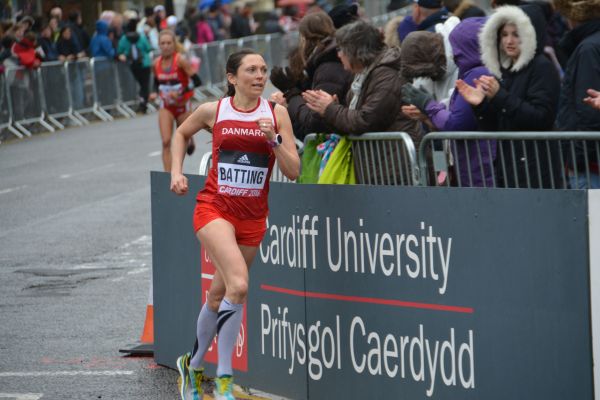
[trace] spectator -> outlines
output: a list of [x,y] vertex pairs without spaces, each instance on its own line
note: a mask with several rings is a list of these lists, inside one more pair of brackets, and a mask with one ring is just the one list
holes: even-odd
[[124,26],[123,22],[124,18],[120,13],[114,13],[113,17],[110,23],[109,22],[108,36],[111,41],[114,49],[118,46],[118,43],[123,34],[123,26]]
[[36,46],[36,36],[34,32],[28,31],[20,41],[14,43],[12,49],[13,54],[16,56],[19,65],[23,66],[29,69],[37,68],[41,65],[41,60],[35,50]]
[[54,18],[50,18],[48,24],[51,30],[51,40],[55,43],[57,42],[60,37],[60,34],[59,21],[57,18],[53,17]]
[[249,4],[245,4],[242,9],[241,12],[237,12],[233,15],[230,28],[230,34],[231,38],[239,38],[248,36],[252,35],[254,31],[253,29],[252,8]]
[[154,16],[157,28],[159,31],[167,28],[167,23],[166,18],[167,16],[165,7],[162,5],[156,5],[154,8]]
[[111,41],[108,36],[108,32],[109,28],[108,23],[102,20],[98,20],[96,23],[96,32],[92,38],[90,44],[90,53],[91,57],[105,57],[111,59],[115,58],[115,50],[113,46]]
[[208,23],[204,14],[201,14],[198,18],[195,28],[196,28],[196,38],[198,44],[208,43],[213,41],[215,37],[213,31]]
[[276,12],[273,11],[268,13],[266,20],[264,22],[264,26],[263,30],[265,34],[280,33],[285,33],[285,32],[283,28],[280,24],[279,22],[279,18]]
[[[363,21],[358,21],[338,29],[335,35],[339,57],[345,69],[355,74],[351,87],[346,96],[346,105],[340,104],[332,95],[320,90],[307,90],[303,95],[308,107],[319,114],[337,133],[347,135],[358,135],[368,132],[388,131],[393,132],[407,132],[418,147],[421,135],[418,124],[402,113],[401,87],[405,82],[400,74],[400,50],[396,48],[387,48],[383,42],[380,32],[377,28]],[[364,182],[364,171],[357,166],[357,182]]]
[[[494,76],[480,76],[473,87],[461,80],[457,81],[457,88],[466,101],[475,106],[480,130],[489,131],[549,131],[553,129],[560,86],[559,76],[552,64],[543,54],[543,49],[546,21],[539,5],[531,4],[521,8],[513,6],[506,6],[497,9],[486,23],[480,35],[480,45],[483,63]],[[517,146],[511,141],[503,141],[500,147],[501,153],[500,163],[496,168],[496,177],[497,185],[503,187],[551,187],[554,180],[554,186],[560,186],[560,177],[558,157],[546,154],[546,151],[536,151],[543,146],[529,140],[524,146]],[[553,168],[537,168],[537,161],[542,166],[548,166],[550,161],[547,156],[554,160]]]
[[14,37],[6,33],[0,40],[0,73],[3,73],[6,67],[10,66],[17,65],[17,62],[12,52],[12,48],[15,41]]
[[59,61],[73,61],[77,59],[79,54],[78,50],[75,45],[72,39],[72,35],[71,28],[65,24],[60,31],[60,36],[56,44],[57,51],[59,55]]
[[59,29],[63,27],[64,23],[63,18],[63,11],[61,6],[57,5],[53,7],[52,7],[49,13],[49,17],[51,18],[55,18],[57,20]]
[[331,18],[324,12],[315,12],[305,16],[300,22],[299,31],[301,37],[299,50],[306,79],[301,81],[301,76],[296,76],[289,67],[285,69],[274,67],[271,73],[271,81],[281,92],[273,97],[280,105],[287,105],[295,136],[302,140],[307,134],[315,132],[333,132],[333,128],[327,125],[321,116],[308,107],[301,94],[304,89],[320,90],[343,100],[347,94],[352,78],[351,72],[345,70],[337,55],[336,44],[334,37],[335,31]]
[[416,0],[413,5],[412,15],[405,18],[400,24],[398,28],[398,34],[401,43],[409,33],[415,31],[424,30],[434,32],[436,24],[445,22],[448,17],[448,11],[442,7],[441,0]]
[[600,110],[600,92],[593,89],[588,89],[587,92],[588,96],[584,99],[584,103],[598,110]]
[[40,34],[38,38],[38,43],[42,50],[44,54],[43,61],[54,61],[58,60],[59,56],[56,46],[56,44],[52,39],[52,29],[49,23],[42,26]]
[[214,4],[210,6],[207,18],[207,22],[210,26],[213,32],[214,38],[216,40],[222,40],[227,37],[226,33],[225,24],[223,17],[217,5]]
[[385,44],[389,47],[400,47],[401,45],[398,33],[398,29],[400,24],[401,24],[405,17],[404,15],[399,15],[394,17],[385,24],[384,31],[384,40]]
[[474,5],[471,1],[467,0],[443,0],[443,4],[446,9],[455,16],[462,20],[473,17],[485,17],[485,12],[480,8]]
[[[477,120],[471,107],[457,91],[453,92],[448,105],[436,100],[429,93],[415,89],[407,84],[403,90],[403,96],[405,101],[416,106],[424,116],[428,118],[434,130],[443,131],[474,131],[478,130]],[[453,146],[455,163],[457,167],[461,186],[494,186],[492,167],[496,152],[496,141],[470,141],[468,145],[463,141],[456,141]],[[458,78],[472,85],[480,76],[491,74],[481,63],[478,35],[485,21],[483,18],[470,18],[457,25],[450,34],[449,39],[454,60],[458,68]],[[436,60],[436,57],[443,56],[445,52],[440,42],[439,35],[427,32],[413,32],[407,36],[402,48],[403,73],[407,79],[412,78],[410,73],[407,77],[407,72],[415,71],[419,68],[432,69],[432,72],[442,76],[443,72],[436,71],[436,66],[444,63]],[[420,58],[411,57],[411,49],[419,46]],[[403,107],[404,113],[411,115],[410,111]]]
[[152,49],[144,34],[140,35],[136,30],[138,21],[135,19],[129,19],[126,29],[126,34],[121,37],[118,47],[119,60],[123,62],[127,62],[131,70],[133,75],[140,86],[139,93],[141,101],[140,103],[139,112],[146,114],[149,94],[149,90],[151,66],[151,62],[150,53]]
[[90,39],[88,34],[85,30],[82,24],[82,19],[81,15],[78,11],[74,11],[69,14],[67,25],[71,28],[73,41],[78,50],[79,56],[84,57],[85,55],[85,51],[89,46]]
[[354,4],[348,5],[342,4],[334,7],[330,10],[328,14],[332,20],[334,25],[335,29],[339,29],[343,26],[358,20],[358,5]]
[[298,13],[298,8],[295,6],[288,6],[283,9],[282,15],[279,22],[280,26],[282,26],[283,30],[286,32],[294,31],[298,29],[299,22]]
[[[555,4],[558,10],[566,16],[569,23],[573,28],[560,42],[560,46],[568,58],[562,85],[557,122],[558,128],[563,131],[600,131],[600,113],[583,101],[590,96],[587,91],[591,88],[600,88],[600,8],[597,1],[587,0],[574,2],[561,0],[556,0]],[[589,188],[600,188],[600,180],[599,167],[597,163],[597,157],[591,148],[588,152],[590,162],[586,166],[584,160],[584,149],[579,145],[576,149],[578,177],[570,176],[571,188],[583,188],[588,187],[587,178],[581,171],[585,171],[585,166],[590,169],[590,183]],[[573,176],[572,166],[569,172]]]

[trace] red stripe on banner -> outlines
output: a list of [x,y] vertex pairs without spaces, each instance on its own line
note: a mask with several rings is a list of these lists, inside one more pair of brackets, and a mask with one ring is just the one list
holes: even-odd
[[313,292],[308,292],[278,287],[269,285],[261,284],[261,288],[262,290],[286,294],[300,297],[326,299],[358,303],[366,303],[388,305],[407,308],[427,309],[431,310],[470,314],[474,313],[474,309],[470,307],[451,306],[447,305],[422,303],[388,299],[384,299],[365,297],[341,295]]

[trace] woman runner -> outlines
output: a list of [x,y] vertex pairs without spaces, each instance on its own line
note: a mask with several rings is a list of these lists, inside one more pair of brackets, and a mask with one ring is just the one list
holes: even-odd
[[197,340],[193,353],[187,353],[178,358],[177,365],[181,375],[180,392],[182,399],[202,399],[202,360],[214,336],[218,333],[218,360],[215,399],[234,400],[232,392],[232,352],[241,326],[243,305],[246,300],[249,277],[248,271],[266,230],[267,203],[269,180],[275,161],[284,175],[293,180],[299,175],[300,163],[287,110],[282,106],[273,106],[262,96],[267,79],[267,67],[263,58],[252,50],[245,49],[230,55],[226,65],[228,88],[227,96],[219,101],[202,104],[176,131],[172,149],[171,190],[180,196],[188,192],[188,182],[182,171],[186,142],[201,129],[211,130],[213,137],[213,163],[204,188],[198,194],[193,221],[197,237],[206,250],[216,268],[207,299],[200,312],[197,324]]
[[[178,43],[174,32],[166,29],[160,32],[159,43],[161,54],[154,64],[155,86],[160,99],[159,120],[159,127],[162,140],[162,159],[165,172],[169,172],[171,167],[171,141],[173,134],[173,127],[174,121],[179,127],[191,113],[191,104],[190,100],[193,95],[193,86],[199,86],[199,77],[195,75],[192,66],[185,57],[178,50]],[[187,152],[190,156],[195,148],[194,140],[190,139],[187,145]],[[157,93],[152,93],[150,97],[151,101],[157,97]]]

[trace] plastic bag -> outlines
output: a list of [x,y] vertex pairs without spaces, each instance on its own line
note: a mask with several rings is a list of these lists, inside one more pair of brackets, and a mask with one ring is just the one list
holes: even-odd
[[352,151],[352,146],[350,141],[346,137],[342,137],[331,156],[318,180],[318,184],[355,184],[356,181]]
[[318,134],[315,140],[310,141],[305,144],[302,155],[302,166],[301,173],[297,181],[299,183],[310,184],[314,184],[318,183],[320,166],[322,158],[320,154],[317,151],[317,146],[326,140],[324,134]]

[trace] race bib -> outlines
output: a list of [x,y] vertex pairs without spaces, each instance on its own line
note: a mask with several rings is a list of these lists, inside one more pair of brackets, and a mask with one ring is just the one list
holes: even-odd
[[168,85],[170,84],[160,84],[158,88],[159,90],[160,96],[166,104],[170,105],[177,104],[181,97],[182,85],[180,84]]
[[219,160],[217,168],[218,180],[218,193],[232,196],[253,197],[257,197],[261,195],[267,179],[269,158],[268,154],[253,153],[249,152],[230,150],[219,150]]

